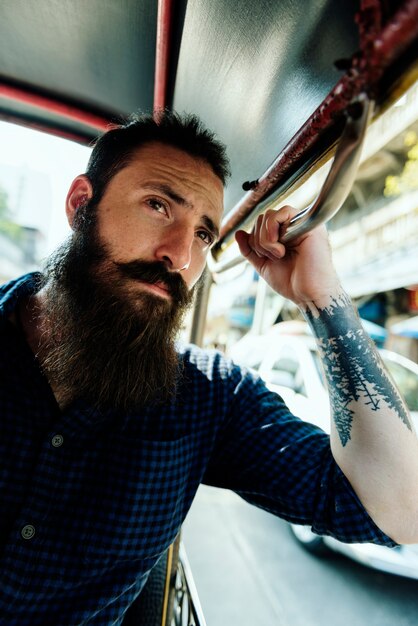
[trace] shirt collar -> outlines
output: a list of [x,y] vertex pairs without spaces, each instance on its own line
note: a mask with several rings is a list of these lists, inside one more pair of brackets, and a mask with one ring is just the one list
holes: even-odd
[[0,317],[7,318],[12,314],[19,300],[30,296],[36,293],[40,289],[43,278],[42,274],[39,272],[31,272],[7,283],[0,287]]

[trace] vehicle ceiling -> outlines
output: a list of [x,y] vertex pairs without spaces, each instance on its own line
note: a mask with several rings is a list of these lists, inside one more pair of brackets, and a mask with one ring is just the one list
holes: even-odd
[[[243,196],[242,183],[256,178],[262,173],[329,92],[341,76],[334,64],[337,59],[351,58],[359,46],[358,28],[354,18],[359,3],[321,0],[179,0],[174,3],[173,34],[171,41],[167,105],[177,110],[197,113],[208,126],[216,132],[228,148],[233,175],[226,192],[226,209],[230,208]],[[139,111],[152,111],[153,103],[157,19],[157,0],[3,0],[0,4],[0,85],[19,88],[109,119],[114,119]],[[71,133],[90,141],[94,135],[92,129],[75,120],[64,120],[53,110],[47,111],[24,99],[16,100],[0,96],[0,117]],[[395,3],[385,2],[388,12]]]

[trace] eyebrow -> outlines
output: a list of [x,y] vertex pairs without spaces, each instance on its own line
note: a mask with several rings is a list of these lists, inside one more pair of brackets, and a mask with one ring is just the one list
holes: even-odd
[[188,208],[192,208],[194,206],[185,199],[185,198],[176,193],[169,185],[162,183],[155,183],[151,182],[143,185],[144,188],[161,192],[168,196],[172,200],[178,204],[184,206]]
[[[193,205],[184,198],[174,191],[169,185],[162,183],[155,183],[151,182],[143,185],[143,188],[158,191],[163,193],[176,203],[187,208],[193,208]],[[218,240],[220,234],[219,229],[211,218],[204,214],[201,218],[204,224],[211,232],[215,240]]]

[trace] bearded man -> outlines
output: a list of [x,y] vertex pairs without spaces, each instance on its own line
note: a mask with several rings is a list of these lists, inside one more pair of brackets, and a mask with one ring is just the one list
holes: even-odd
[[218,237],[228,165],[223,147],[194,117],[165,113],[156,120],[146,116],[111,130],[96,142],[85,174],[76,177],[70,188],[65,206],[73,233],[69,241],[50,259],[43,274],[29,274],[4,286],[0,292],[1,375],[0,380],[1,433],[0,438],[1,552],[0,625],[122,625],[126,612],[143,588],[152,567],[177,535],[200,483],[233,489],[248,501],[294,523],[310,525],[314,531],[346,541],[369,541],[388,546],[418,541],[418,444],[408,412],[384,369],[333,269],[325,228],[320,228],[285,248],[279,239],[294,211],[289,206],[260,216],[250,234],[239,230],[236,237],[242,253],[276,291],[293,300],[301,308],[317,338],[330,389],[332,409],[331,436],[292,415],[279,396],[269,392],[258,376],[229,362],[221,353],[176,344],[176,334],[205,267],[207,253]]

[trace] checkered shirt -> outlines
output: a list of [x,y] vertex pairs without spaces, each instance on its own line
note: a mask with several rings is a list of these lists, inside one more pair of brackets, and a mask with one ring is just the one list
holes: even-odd
[[314,530],[350,542],[373,542],[393,547],[394,543],[375,526],[331,456],[328,436],[315,427],[295,418],[276,394],[270,392],[258,377],[235,365],[219,353],[189,346],[179,351],[185,369],[176,399],[165,407],[145,409],[138,414],[100,413],[79,400],[60,412],[48,384],[21,333],[7,320],[19,299],[36,291],[36,275],[30,274],[0,288],[0,542],[0,626],[38,626],[119,625],[125,612],[140,592],[153,565],[177,535],[200,483],[231,489],[250,502],[292,522],[311,524]]

